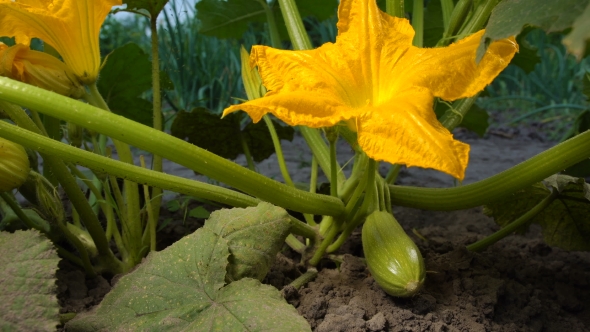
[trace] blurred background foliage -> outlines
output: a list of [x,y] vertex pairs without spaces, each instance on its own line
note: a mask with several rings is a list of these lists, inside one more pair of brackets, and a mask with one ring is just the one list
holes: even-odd
[[[584,91],[584,80],[588,81],[590,62],[588,57],[579,62],[566,52],[561,42],[564,34],[558,33],[548,35],[537,29],[526,29],[518,38],[520,49],[519,57],[489,85],[478,101],[478,105],[489,112],[495,124],[507,127],[533,123],[540,130],[544,131],[543,136],[551,140],[558,141],[572,135],[573,125],[588,113],[589,82]],[[176,112],[202,106],[217,114],[229,105],[246,98],[241,82],[239,49],[242,44],[249,51],[253,44],[270,44],[264,20],[256,19],[247,21],[245,32],[238,38],[217,38],[211,20],[203,23],[193,2],[170,1],[159,18],[159,30],[161,69],[167,74],[174,85],[174,90],[164,91],[164,108],[168,128]],[[148,54],[150,48],[149,21],[143,16],[120,13],[108,16],[100,35],[103,56],[130,42],[136,43]],[[336,39],[336,0],[318,10],[303,10],[308,15],[304,20],[314,47]],[[442,33],[436,27],[439,8],[437,0],[426,1],[425,26],[434,28],[425,30],[425,40],[431,39],[435,42],[438,37],[427,35]],[[267,2],[275,12],[280,31],[280,12],[275,0]],[[256,4],[249,4],[248,8],[237,8],[235,16],[254,9]],[[282,36],[284,48],[291,47],[286,36]],[[213,3],[219,0],[202,0],[201,3]],[[208,35],[199,32],[204,24]],[[306,5],[308,0],[298,0]],[[330,9],[333,15],[325,15]],[[144,97],[150,99],[149,91]],[[412,8],[408,2],[405,8]],[[205,18],[208,13],[201,13]],[[237,1],[227,3],[243,3]]]

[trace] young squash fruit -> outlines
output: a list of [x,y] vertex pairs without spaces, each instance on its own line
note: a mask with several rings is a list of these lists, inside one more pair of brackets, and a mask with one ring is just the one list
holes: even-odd
[[0,192],[6,192],[19,187],[24,183],[28,176],[30,169],[30,165],[27,153],[23,147],[17,144],[3,138],[0,138]]
[[377,211],[367,217],[362,230],[362,240],[363,248],[368,267],[374,279],[388,294],[400,297],[408,297],[417,293],[423,284],[425,277],[425,268],[422,256],[416,245],[405,232],[394,217],[389,212]]

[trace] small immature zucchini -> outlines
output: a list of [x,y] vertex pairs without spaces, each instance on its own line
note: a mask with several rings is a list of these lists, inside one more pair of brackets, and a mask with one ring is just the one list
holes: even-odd
[[425,268],[422,256],[418,248],[391,214],[383,211],[377,211],[369,215],[364,224],[362,231],[362,240],[364,253],[370,272],[378,284],[390,295],[401,297],[413,296],[421,287],[425,278]]

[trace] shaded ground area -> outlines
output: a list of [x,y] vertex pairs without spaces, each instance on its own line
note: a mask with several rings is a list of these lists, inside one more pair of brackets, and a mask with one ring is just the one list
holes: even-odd
[[[358,229],[340,252],[344,262],[338,267],[327,260],[321,264],[318,278],[300,290],[285,288],[284,295],[311,324],[314,331],[322,332],[335,331],[590,331],[590,253],[567,252],[544,245],[538,228],[534,228],[525,236],[513,236],[501,241],[480,254],[466,252],[464,246],[492,233],[498,229],[493,220],[483,215],[480,208],[450,212],[437,212],[395,207],[393,213],[410,235],[415,228],[426,240],[413,236],[424,256],[428,273],[425,287],[419,295],[408,299],[393,298],[382,291],[376,284],[362,262],[362,246]],[[464,141],[472,145],[471,160],[464,183],[470,183],[496,174],[550,147],[551,143],[542,142],[539,137],[512,133],[508,136],[492,134],[486,139],[474,138],[471,134],[460,131],[455,134]],[[85,280],[83,275],[66,266],[60,273],[59,289],[63,312],[79,312],[97,304],[108,290],[109,282],[103,279]],[[295,182],[306,182],[310,169],[310,153],[300,137],[283,145],[289,167]],[[453,178],[430,170],[411,169],[400,172],[399,184],[438,187],[453,186]],[[289,251],[279,255],[274,267],[266,281],[280,289],[302,273],[296,267],[296,258]],[[160,234],[169,241],[192,232],[202,222],[189,217],[184,224],[176,219]],[[261,172],[278,180],[282,178],[273,156],[257,166]],[[191,178],[206,179],[176,165],[169,164],[165,168],[166,172]],[[342,165],[352,157],[351,149],[343,144],[337,149]]]

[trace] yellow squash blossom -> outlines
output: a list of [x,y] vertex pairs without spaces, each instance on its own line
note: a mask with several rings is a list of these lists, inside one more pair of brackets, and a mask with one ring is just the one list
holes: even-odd
[[32,50],[27,46],[20,44],[10,47],[0,42],[0,76],[11,78],[17,80],[49,90],[60,94],[78,99],[82,97],[84,93],[84,89],[81,85],[72,71],[66,64],[53,56],[42,52]]
[[389,16],[378,9],[375,0],[341,0],[338,12],[338,35],[335,43],[328,43],[315,50],[296,51],[280,50],[264,46],[253,46],[250,59],[251,65],[257,67],[268,92],[265,97],[227,108],[223,115],[239,110],[245,110],[256,123],[265,113],[271,113],[290,125],[303,125],[315,128],[332,126],[346,120],[358,133],[358,143],[368,156],[376,160],[440,170],[462,180],[467,166],[469,146],[453,139],[452,134],[439,123],[432,108],[435,95],[449,101],[474,95],[492,81],[508,64],[519,47],[512,38],[493,43],[480,63],[476,65],[475,56],[483,30],[445,48],[419,48],[412,46],[414,31],[407,20]]
[[122,0],[0,0],[0,36],[15,37],[17,43],[29,45],[32,38],[39,38],[57,50],[65,62],[73,71],[79,80],[86,84],[94,83],[98,76],[100,63],[99,32],[102,23],[113,6],[122,4]]

